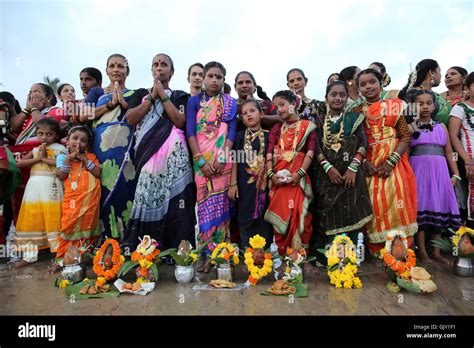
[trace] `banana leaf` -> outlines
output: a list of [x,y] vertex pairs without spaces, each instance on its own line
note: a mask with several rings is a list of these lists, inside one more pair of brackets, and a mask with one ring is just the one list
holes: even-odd
[[153,264],[150,268],[150,270],[155,279],[156,282],[158,279],[158,269],[156,264]]
[[125,262],[124,262],[119,270],[118,275],[118,277],[120,277],[128,273],[133,268],[138,266],[138,263],[134,261],[127,261]]
[[401,286],[400,287],[412,292],[421,293],[421,290],[418,285],[410,281],[397,277],[397,285]]
[[172,251],[173,251],[177,250],[174,248],[170,248],[160,252],[159,257],[158,259],[163,257],[170,256]]
[[111,285],[111,290],[107,292],[94,294],[80,294],[81,289],[88,284],[93,285],[95,284],[95,280],[92,280],[88,282],[80,282],[73,285],[67,286],[65,289],[65,293],[69,298],[74,297],[74,299],[79,300],[93,298],[114,298],[120,295],[119,291],[116,290],[115,286]]
[[431,244],[436,247],[437,247],[441,250],[446,252],[450,252],[453,250],[453,246],[451,242],[451,241],[448,240],[443,238],[444,239],[437,239],[431,240]]

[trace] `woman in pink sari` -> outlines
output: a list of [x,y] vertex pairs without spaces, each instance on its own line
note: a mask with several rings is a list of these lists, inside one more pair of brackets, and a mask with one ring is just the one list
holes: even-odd
[[229,238],[230,202],[227,194],[230,184],[232,163],[229,155],[234,143],[236,132],[236,101],[228,95],[223,93],[223,89],[226,71],[222,64],[215,62],[209,62],[204,68],[204,81],[205,91],[189,99],[186,110],[186,131],[189,145],[193,155],[195,178],[197,189],[197,198],[199,233],[197,239],[199,245],[204,245],[202,263],[197,269],[198,272],[210,272],[210,262],[209,257],[216,244],[220,243]]

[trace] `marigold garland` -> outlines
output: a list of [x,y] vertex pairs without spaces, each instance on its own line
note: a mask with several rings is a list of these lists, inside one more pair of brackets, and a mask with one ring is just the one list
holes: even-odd
[[154,259],[159,255],[161,251],[160,250],[156,248],[149,254],[142,254],[143,248],[137,248],[137,250],[133,252],[131,257],[131,261],[136,262],[139,264],[141,277],[143,282],[146,282],[148,275],[149,277],[150,268],[154,263]]
[[[330,284],[334,284],[336,288],[345,288],[349,289],[356,288],[361,288],[363,285],[359,277],[355,276],[358,270],[357,266],[357,259],[353,242],[350,238],[343,234],[336,237],[327,253],[328,263],[328,275],[330,279]],[[340,249],[343,244],[344,248],[344,255],[340,255]]]
[[[94,257],[93,264],[93,271],[98,277],[98,282],[102,284],[102,278],[100,281],[101,276],[106,281],[104,282],[110,281],[116,278],[119,270],[125,260],[123,256],[120,253],[120,245],[116,240],[112,239],[106,239],[99,250]],[[113,249],[113,253],[111,261],[113,265],[112,269],[106,270],[102,262],[104,253],[109,245],[111,245]]]
[[408,249],[407,254],[407,260],[405,261],[397,260],[386,248],[381,250],[385,264],[391,268],[397,275],[402,278],[409,279],[409,273],[410,269],[416,266],[416,257],[415,253],[412,249]]
[[[239,258],[237,252],[237,251],[232,244],[224,242],[217,245],[215,249],[213,251],[211,255],[211,263],[214,264],[219,263],[218,258],[223,259],[228,262],[230,263],[232,261],[233,264],[236,265],[239,263]],[[226,253],[223,249],[227,249]]]
[[254,237],[250,238],[249,243],[252,247],[246,249],[244,256],[245,260],[244,262],[247,266],[249,273],[248,281],[252,285],[256,285],[260,279],[268,275],[272,270],[273,264],[272,255],[269,253],[264,253],[264,263],[260,268],[254,264],[254,260],[253,256],[256,249],[264,249],[266,242],[264,238],[257,234]]
[[459,243],[462,236],[466,233],[470,234],[470,235],[474,236],[474,229],[471,229],[464,226],[461,226],[456,233],[452,238],[452,242],[455,248],[459,248]]

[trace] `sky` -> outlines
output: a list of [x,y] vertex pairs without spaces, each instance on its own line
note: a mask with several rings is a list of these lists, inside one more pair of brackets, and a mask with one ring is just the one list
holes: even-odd
[[[75,88],[78,99],[82,97],[79,82],[79,72],[86,66],[97,67],[103,72],[105,86],[109,82],[105,74],[106,57],[116,52],[127,56],[131,71],[125,86],[134,89],[152,86],[151,68],[152,57],[158,53],[166,53],[173,58],[176,71],[170,83],[172,89],[190,90],[186,80],[188,67],[196,62],[220,61],[227,69],[226,81],[233,86],[236,74],[243,70],[250,71],[269,96],[286,87],[286,73],[292,68],[302,68],[309,79],[306,96],[323,100],[327,76],[353,64],[364,69],[375,60],[384,63],[392,79],[389,89],[401,89],[406,83],[410,70],[422,59],[431,58],[438,60],[443,75],[450,66],[463,66],[470,72],[474,70],[474,2],[470,0],[421,0],[417,1],[399,0],[322,0],[193,0],[154,1],[140,0],[52,1],[46,0],[22,1],[0,0],[0,89],[12,92],[24,107],[29,88],[47,76],[72,84]],[[443,82],[435,91],[442,92],[445,88]]]

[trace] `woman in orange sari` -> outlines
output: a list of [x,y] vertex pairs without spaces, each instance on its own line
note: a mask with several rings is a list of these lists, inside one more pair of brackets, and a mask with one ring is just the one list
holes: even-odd
[[409,243],[412,243],[414,235],[417,231],[417,196],[415,176],[409,162],[407,151],[411,137],[405,118],[402,114],[405,108],[402,99],[381,99],[382,74],[373,69],[367,69],[360,72],[357,78],[357,83],[359,90],[363,96],[354,107],[353,112],[363,112],[366,118],[364,127],[369,142],[369,146],[365,163],[369,193],[373,207],[373,220],[366,225],[366,232],[370,250],[375,256],[382,249],[387,235],[392,230],[402,230],[409,238]]
[[271,188],[269,193],[270,203],[265,216],[265,220],[272,224],[275,232],[275,241],[278,247],[279,254],[285,254],[288,247],[299,249],[303,247],[307,249],[312,233],[311,215],[308,208],[313,196],[310,180],[306,173],[315,155],[317,145],[316,140],[315,125],[309,120],[300,120],[297,113],[299,100],[292,91],[279,91],[273,98],[273,102],[278,109],[278,114],[284,122],[274,125],[270,133],[266,162],[267,176],[271,181]]
[[58,241],[58,245],[56,258],[56,262],[60,264],[68,248],[72,245],[79,247],[87,247],[90,243],[94,243],[97,238],[101,235],[101,230],[99,227],[99,207],[101,194],[100,173],[101,172],[99,163],[96,157],[93,153],[87,151],[92,141],[92,132],[85,126],[79,125],[71,128],[68,134],[67,146],[69,155],[59,155],[56,160],[57,164],[57,177],[64,181],[64,199],[62,205],[61,232]]

